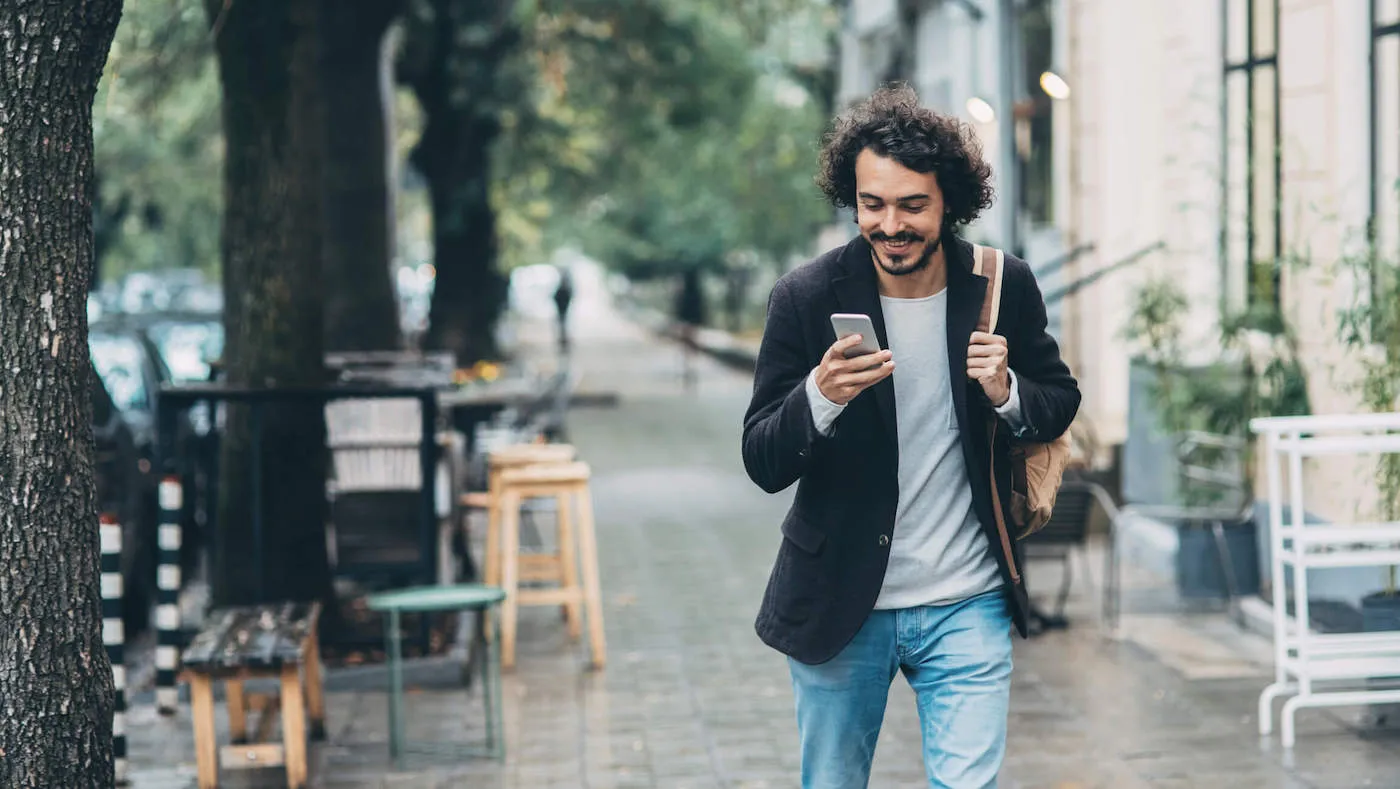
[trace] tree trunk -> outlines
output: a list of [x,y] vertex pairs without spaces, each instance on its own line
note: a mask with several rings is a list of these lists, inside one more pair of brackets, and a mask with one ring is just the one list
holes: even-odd
[[467,137],[488,141],[468,143],[453,151],[446,140],[433,140],[441,149],[429,152],[426,134],[422,160],[436,163],[428,165],[433,219],[434,257],[437,274],[430,306],[425,347],[452,351],[464,367],[482,359],[499,358],[495,330],[507,296],[507,280],[497,269],[498,247],[495,231],[495,213],[489,202],[489,141],[495,137],[495,129]]
[[390,48],[386,33],[401,4],[382,0],[371,3],[347,4],[324,16],[322,28],[322,74],[327,128],[326,157],[324,165],[326,348],[343,351],[388,350],[402,346],[398,307],[391,271],[394,249],[394,171],[391,140],[393,135]]
[[80,11],[44,0],[11,0],[0,6],[0,603],[0,787],[23,789],[110,787],[114,784],[112,741],[113,673],[103,645],[86,303],[92,260],[93,98],[120,13],[120,0],[89,0]]
[[[223,121],[226,144],[223,255],[227,378],[231,384],[262,387],[317,386],[325,382],[323,347],[321,189],[320,173],[323,132],[318,83],[317,0],[226,4],[221,0],[205,0],[214,25],[223,95]],[[267,600],[332,600],[325,540],[325,422],[319,402],[282,403],[265,406],[261,415],[260,486],[253,483],[255,413],[246,407],[230,408],[225,432],[213,585],[216,604],[233,604]],[[254,491],[261,491],[261,526],[255,525]]]
[[522,39],[511,0],[419,0],[409,27],[405,73],[428,118],[422,138],[412,154],[413,164],[429,183],[433,215],[436,277],[425,346],[453,351],[462,365],[498,356],[494,332],[507,296],[507,280],[497,269],[498,246],[494,211],[489,200],[491,148],[500,132],[500,113],[509,98],[500,85],[503,67]]

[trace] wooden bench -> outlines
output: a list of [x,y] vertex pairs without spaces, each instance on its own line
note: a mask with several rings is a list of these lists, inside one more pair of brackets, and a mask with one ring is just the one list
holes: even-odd
[[[286,603],[215,610],[183,654],[184,677],[190,684],[199,789],[213,789],[218,786],[218,770],[285,766],[288,789],[303,789],[308,781],[307,752],[308,726],[311,739],[324,739],[324,702],[317,634],[320,603]],[[224,685],[233,744],[219,748],[215,736],[213,682],[223,681]],[[280,692],[264,694],[244,693],[245,680],[270,679],[280,680]],[[282,742],[269,741],[279,711],[282,719]],[[247,712],[261,712],[254,734],[248,737]]]

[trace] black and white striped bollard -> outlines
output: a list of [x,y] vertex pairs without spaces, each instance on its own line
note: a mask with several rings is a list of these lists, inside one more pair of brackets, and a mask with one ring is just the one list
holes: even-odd
[[124,662],[123,583],[121,572],[122,530],[114,515],[105,513],[100,516],[101,580],[103,626],[103,642],[112,667],[115,691],[115,702],[112,728],[115,776],[117,785],[126,785],[128,760],[125,724],[126,702],[126,674]]
[[182,491],[180,479],[176,476],[166,476],[159,486],[160,519],[158,540],[159,552],[157,575],[158,596],[157,603],[156,697],[158,710],[161,715],[174,715],[178,706],[178,688],[176,682],[180,641],[180,618],[178,600],[181,578],[180,568]]

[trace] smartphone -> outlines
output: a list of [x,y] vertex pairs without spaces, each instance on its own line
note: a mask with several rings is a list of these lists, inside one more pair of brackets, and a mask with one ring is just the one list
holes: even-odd
[[875,353],[881,350],[872,320],[868,315],[862,314],[837,313],[830,316],[832,327],[838,340],[857,334],[861,335],[862,340],[856,347],[847,352],[847,358]]

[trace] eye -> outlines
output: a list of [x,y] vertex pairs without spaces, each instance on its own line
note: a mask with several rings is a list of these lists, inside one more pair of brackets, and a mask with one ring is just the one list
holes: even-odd
[[927,203],[917,203],[915,204],[906,204],[902,207],[907,211],[914,213],[922,213],[927,207]]

